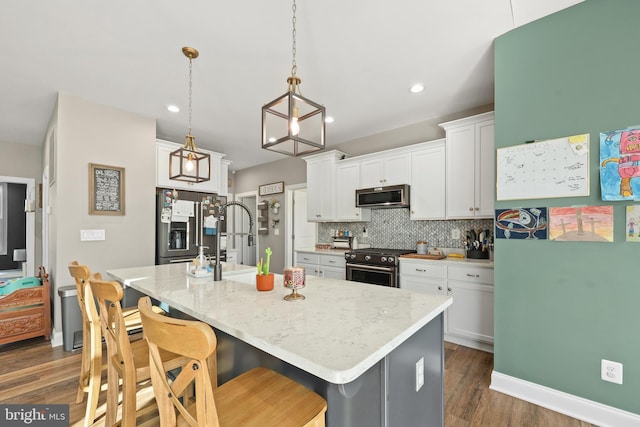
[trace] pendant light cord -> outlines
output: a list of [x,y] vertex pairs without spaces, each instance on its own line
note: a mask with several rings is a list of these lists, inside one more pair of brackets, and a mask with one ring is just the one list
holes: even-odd
[[189,74],[188,97],[188,109],[189,135],[191,135],[192,125],[192,57],[193,56],[189,55]]
[[293,14],[292,21],[292,66],[291,75],[295,77],[297,69],[296,58],[296,5],[295,0],[293,0],[292,10]]

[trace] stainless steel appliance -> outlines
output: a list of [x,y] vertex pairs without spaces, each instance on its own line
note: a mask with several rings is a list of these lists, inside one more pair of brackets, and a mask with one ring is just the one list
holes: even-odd
[[388,186],[358,189],[356,191],[356,207],[369,208],[388,208],[409,207],[410,187],[407,183],[403,185]]
[[[226,204],[226,197],[220,197],[215,194],[173,190],[169,189],[157,189],[156,224],[156,265],[163,264],[188,261],[198,256],[198,247],[201,245],[205,246],[205,254],[215,261],[216,247],[216,233],[226,234],[226,221],[223,215],[215,229],[204,229],[204,217],[212,215],[217,218],[219,206]],[[226,251],[221,250],[221,261],[225,261]]]
[[345,254],[346,266],[346,280],[391,287],[399,287],[399,256],[401,255],[415,252],[416,250],[404,249],[361,248],[363,249],[355,249]]

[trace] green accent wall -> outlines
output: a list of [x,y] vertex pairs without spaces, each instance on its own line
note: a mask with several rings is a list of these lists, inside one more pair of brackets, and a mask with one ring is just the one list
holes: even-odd
[[[625,207],[633,202],[605,202],[601,200],[599,173],[599,133],[640,124],[640,104],[637,99],[640,88],[640,0],[589,0],[504,34],[495,40],[495,148],[521,144],[525,141],[557,138],[590,132],[590,197],[504,201],[496,202],[496,208],[555,206],[614,205],[614,243],[557,242],[548,240],[497,240],[495,246],[495,371],[640,415],[640,276],[636,270],[640,263],[640,244],[625,242]],[[604,358],[624,364],[624,385],[618,385],[600,380],[600,362]]]

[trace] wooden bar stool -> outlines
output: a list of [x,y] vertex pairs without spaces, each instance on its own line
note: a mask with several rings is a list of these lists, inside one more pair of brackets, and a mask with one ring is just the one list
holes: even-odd
[[[123,289],[119,282],[99,280],[94,274],[85,285],[85,308],[90,323],[101,325],[102,334],[105,338],[107,349],[107,368],[108,376],[107,401],[105,421],[105,426],[112,426],[116,421],[119,404],[119,392],[122,392],[122,414],[119,424],[125,427],[135,426],[137,411],[136,393],[138,384],[150,380],[149,352],[146,340],[130,341],[127,331],[120,302],[123,296]],[[170,371],[184,366],[187,362],[187,358],[179,355],[163,351],[157,356]],[[150,304],[149,311],[160,317],[166,317],[155,312]],[[98,306],[97,310],[94,298]]]
[[[216,388],[211,385],[211,376],[206,359],[215,355],[217,340],[214,332],[210,326],[202,322],[177,319],[158,315],[152,311],[150,298],[144,297],[139,300],[140,315],[142,319],[144,336],[148,343],[151,362],[151,378],[159,412],[161,427],[184,425],[203,427],[277,427],[320,427],[325,425],[326,402],[322,397],[298,383],[269,369],[259,367],[246,372]],[[162,362],[160,354],[163,350],[187,356],[188,362],[171,384],[166,374],[172,368]],[[184,390],[191,382],[195,383],[195,403],[183,397]]]
[[[89,320],[85,306],[85,290],[84,286],[92,276],[101,280],[101,276],[98,272],[92,275],[90,269],[85,265],[81,265],[76,261],[72,261],[68,266],[70,274],[75,280],[78,301],[83,323],[83,339],[81,367],[76,403],[82,403],[86,393],[87,401],[83,426],[88,427],[95,422],[101,383],[102,372],[106,367],[102,362],[102,334],[99,320],[93,325]],[[123,315],[127,331],[131,332],[142,328],[140,317],[137,306],[123,309]],[[153,310],[160,314],[165,313],[158,307],[154,305]]]

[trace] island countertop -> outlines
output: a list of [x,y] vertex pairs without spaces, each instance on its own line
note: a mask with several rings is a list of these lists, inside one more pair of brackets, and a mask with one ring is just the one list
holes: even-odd
[[342,280],[307,276],[306,287],[298,291],[307,298],[301,301],[286,301],[282,298],[292,291],[283,287],[282,275],[275,275],[275,287],[272,291],[260,292],[255,289],[255,267],[223,264],[223,280],[216,282],[211,278],[195,278],[187,276],[183,264],[109,270],[108,273],[122,283],[169,305],[286,362],[334,384],[346,384],[356,379],[442,312],[452,303],[452,297],[417,293],[401,289],[371,285]]

